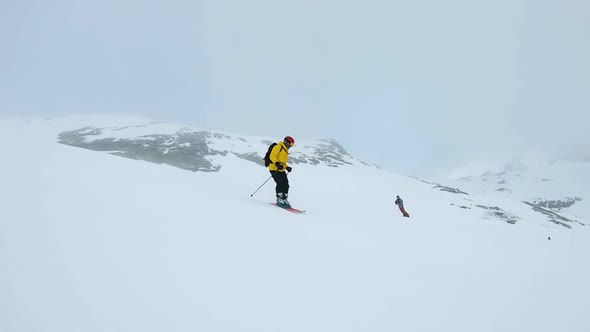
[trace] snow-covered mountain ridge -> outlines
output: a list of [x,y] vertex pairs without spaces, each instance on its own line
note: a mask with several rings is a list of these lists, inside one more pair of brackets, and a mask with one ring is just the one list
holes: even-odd
[[[539,165],[535,168],[512,167],[501,173],[487,173],[479,177],[466,177],[456,181],[433,181],[416,178],[420,182],[429,185],[433,189],[458,195],[449,205],[463,210],[472,209],[480,211],[485,218],[497,219],[512,224],[531,217],[522,210],[533,211],[535,217],[567,228],[589,224],[590,210],[588,190],[590,183],[581,179],[581,174],[590,174],[590,168],[582,163],[558,162]],[[238,135],[189,127],[179,124],[140,119],[130,122],[124,120],[113,126],[96,126],[86,120],[84,126],[62,131],[58,135],[58,142],[64,144],[96,151],[100,151],[123,157],[174,166],[186,170],[201,172],[217,172],[222,168],[228,154],[262,166],[262,157],[269,144],[277,140],[269,137]],[[336,167],[348,166],[359,167],[376,167],[354,158],[337,141],[330,139],[320,139],[311,141],[297,141],[296,147],[290,152],[290,162],[296,167],[301,165]]]
[[[63,144],[99,151],[104,151],[123,157],[169,165],[192,171],[215,172],[220,170],[223,166],[222,157],[232,154],[236,157],[263,165],[263,157],[268,146],[279,139],[237,135],[211,131],[169,123],[149,121],[145,123],[115,127],[85,127],[59,133],[58,141]],[[297,165],[306,164],[333,167],[345,165],[353,165],[366,164],[353,158],[339,143],[332,139],[319,139],[314,141],[306,142],[297,141],[297,149],[293,149],[290,155],[290,163]]]
[[[195,172],[161,163],[133,159],[59,143],[59,134],[86,128],[119,128],[147,123],[136,119],[94,117],[20,120],[0,120],[0,198],[0,331],[158,331],[347,332],[432,331],[585,332],[589,330],[590,266],[586,256],[590,248],[590,228],[572,222],[572,229],[548,221],[521,201],[463,188],[464,194],[454,191],[454,184],[430,180],[425,182],[360,164],[334,166],[294,163],[289,200],[294,206],[307,210],[306,214],[293,214],[268,204],[275,198],[272,180],[251,197],[251,193],[270,176],[263,166],[232,153],[206,157],[221,166],[217,172]],[[411,218],[402,218],[393,203],[396,194],[402,195]],[[497,221],[495,207],[520,218],[515,224]],[[580,201],[559,211],[563,213],[585,202],[583,194]],[[146,135],[163,134],[163,129],[151,130]],[[459,204],[488,207],[458,208]]]
[[590,218],[590,163],[566,161],[550,161],[548,162],[532,162],[516,167],[509,165],[501,172],[487,172],[479,176],[471,176],[452,181],[444,181],[447,185],[460,188],[472,197],[485,198],[489,201],[498,204],[507,201],[519,202],[539,214],[542,218],[551,222],[568,228],[574,225],[588,225]]

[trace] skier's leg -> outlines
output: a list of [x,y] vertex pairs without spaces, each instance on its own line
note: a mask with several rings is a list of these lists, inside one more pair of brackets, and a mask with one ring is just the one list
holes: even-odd
[[290,207],[290,204],[288,200],[289,184],[288,178],[286,173],[285,172],[283,185],[284,193],[284,197],[283,195],[284,202],[286,205]]
[[279,172],[273,171],[270,172],[276,184],[275,189],[276,196],[277,200],[277,204],[281,202],[280,200],[282,199],[280,193],[281,193],[280,188],[281,190],[281,182],[279,174]]
[[288,178],[287,173],[284,173],[284,178],[283,187],[284,191],[283,191],[287,196],[290,188]]
[[276,172],[273,176],[277,184],[277,185],[276,189],[277,193],[287,193],[288,191],[288,184],[286,185],[287,182],[285,173],[283,172]]
[[290,206],[289,202],[287,200],[288,195],[289,187],[287,176],[285,172],[276,172],[277,174],[277,195],[281,195],[282,204],[286,206]]
[[409,217],[409,215],[406,211],[405,208],[402,207],[401,210],[404,216],[405,217]]

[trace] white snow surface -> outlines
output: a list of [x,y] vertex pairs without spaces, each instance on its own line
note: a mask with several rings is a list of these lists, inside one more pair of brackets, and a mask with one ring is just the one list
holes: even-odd
[[[274,200],[274,184],[270,180],[254,197],[249,196],[270,174],[262,167],[229,154],[222,161],[220,173],[195,173],[165,165],[152,164],[56,143],[57,133],[90,125],[121,126],[138,123],[135,119],[73,118],[0,121],[0,203],[0,331],[258,331],[339,331],[590,331],[590,237],[588,226],[569,229],[552,224],[523,221],[513,225],[483,218],[482,211],[458,209],[449,205],[458,195],[437,191],[416,180],[368,167],[350,166],[335,168],[296,164],[290,176],[290,201],[294,206],[308,211],[300,216],[267,204]],[[392,205],[396,194],[401,194],[412,219],[402,218]]]
[[586,162],[558,161],[550,162],[537,162],[518,167],[509,167],[501,172],[487,173],[480,176],[463,178],[455,181],[444,181],[447,185],[460,187],[467,192],[474,198],[484,197],[492,204],[508,200],[514,203],[525,201],[533,202],[539,200],[563,200],[567,198],[580,198],[581,200],[570,207],[562,209],[560,213],[576,219],[590,220],[590,163]]

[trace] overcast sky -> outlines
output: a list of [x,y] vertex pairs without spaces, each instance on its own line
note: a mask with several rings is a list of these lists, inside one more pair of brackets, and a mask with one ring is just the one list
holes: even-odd
[[446,170],[473,161],[496,161],[527,153],[590,160],[590,2],[586,0],[419,0],[415,1],[379,0],[304,0],[294,1],[262,0],[159,1],[143,0],[0,0],[0,115],[57,115],[71,113],[120,112],[237,133],[304,139],[330,137],[340,141],[351,154],[394,171],[423,172]]

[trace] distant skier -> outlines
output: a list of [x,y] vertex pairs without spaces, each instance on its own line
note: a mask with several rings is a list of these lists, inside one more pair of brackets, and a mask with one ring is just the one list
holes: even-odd
[[404,217],[409,217],[409,214],[405,211],[403,201],[399,196],[396,196],[397,200],[396,198],[395,204],[398,206]]
[[288,198],[289,184],[287,173],[292,171],[292,167],[288,166],[289,149],[295,145],[294,139],[290,136],[286,136],[283,141],[277,143],[271,150],[269,155],[270,163],[268,168],[276,184],[276,192],[277,206],[287,208],[291,207],[287,199]]

